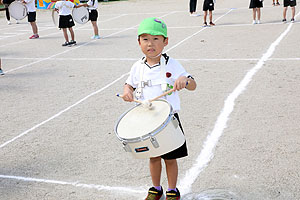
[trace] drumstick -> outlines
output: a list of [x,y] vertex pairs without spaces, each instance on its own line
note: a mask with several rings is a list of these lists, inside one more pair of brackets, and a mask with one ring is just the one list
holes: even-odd
[[170,90],[169,90],[158,96],[148,101],[150,102],[154,101],[170,93],[175,91],[175,88],[174,88]]
[[[143,104],[143,102],[135,99],[132,100],[137,103]],[[123,95],[121,95],[117,93],[116,96],[122,98],[123,98]]]

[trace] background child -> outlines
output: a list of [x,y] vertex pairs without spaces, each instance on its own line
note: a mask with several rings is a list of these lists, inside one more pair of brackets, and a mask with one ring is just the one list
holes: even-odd
[[283,20],[282,20],[285,24],[287,20],[286,19],[286,15],[288,6],[290,6],[292,11],[292,15],[291,22],[294,23],[295,19],[295,14],[296,0],[284,0],[284,5],[283,16]]
[[[138,31],[138,42],[141,49],[145,56],[133,65],[129,76],[124,87],[123,98],[126,101],[133,101],[134,97],[134,90],[141,92],[135,93],[135,97],[139,100],[147,100],[158,96],[171,88],[175,88],[176,91],[169,95],[165,96],[165,98],[171,105],[175,113],[174,116],[178,119],[181,129],[182,129],[177,112],[180,110],[180,100],[178,95],[178,91],[184,88],[191,90],[196,90],[196,83],[193,79],[177,61],[162,53],[164,47],[168,44],[167,29],[166,24],[161,20],[157,18],[147,18],[141,22]],[[167,199],[180,199],[180,191],[176,188],[178,172],[177,158],[179,158],[187,156],[187,151],[186,142],[182,146],[175,150],[159,157],[154,157],[150,158],[149,166],[152,179],[153,187],[150,188],[146,200],[157,200],[161,198],[163,194],[163,190],[160,184],[161,172],[162,167],[161,158],[165,162],[169,188],[166,193]],[[156,84],[142,87],[142,81],[155,80]],[[164,68],[166,72],[164,78],[164,74],[162,68]]]
[[91,37],[91,39],[100,39],[97,23],[98,13],[97,9],[98,7],[98,0],[90,0],[87,2],[89,13],[89,20],[91,21],[93,28],[94,32],[94,36]]
[[196,13],[197,4],[197,0],[190,0],[189,4],[190,12],[190,16],[195,16],[196,17],[200,15]]
[[204,18],[204,26],[207,26],[207,21],[206,23],[207,15],[207,11],[209,11],[209,17],[210,21],[209,25],[212,26],[216,25],[212,22],[212,12],[214,9],[214,0],[204,0],[203,4]]
[[10,25],[11,24],[10,19],[10,15],[8,7],[12,1],[10,0],[1,0],[1,3],[4,4],[6,15],[6,17],[8,25]]
[[[252,9],[253,9],[253,24],[260,24],[261,12],[260,8],[264,7],[263,6],[263,0],[251,0],[250,3],[250,4],[249,8]],[[257,17],[257,22],[256,19],[256,15]]]
[[28,16],[28,22],[30,22],[32,28],[33,34],[29,39],[35,39],[39,38],[37,25],[36,24],[36,13],[35,0],[23,0],[22,2],[24,3],[27,8]]
[[[74,32],[72,27],[75,26],[71,13],[71,11],[73,8],[77,8],[83,6],[88,6],[86,5],[79,5],[77,6],[73,3],[69,1],[63,0],[61,1],[56,2],[55,6],[55,10],[58,11],[59,11],[59,29],[60,27],[63,31],[63,34],[65,39],[65,43],[62,44],[62,46],[67,46],[76,45],[75,36]],[[71,37],[71,41],[69,41],[68,32],[67,34],[67,29],[69,30]]]

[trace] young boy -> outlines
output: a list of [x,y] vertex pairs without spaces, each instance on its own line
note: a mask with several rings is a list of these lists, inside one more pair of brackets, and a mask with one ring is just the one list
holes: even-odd
[[28,21],[31,25],[33,33],[33,35],[28,39],[35,39],[39,38],[37,25],[36,24],[36,13],[35,0],[23,0],[22,3],[24,3],[27,8],[28,16]]
[[214,0],[204,0],[203,4],[204,18],[204,26],[207,26],[208,25],[206,21],[207,17],[207,11],[209,11],[209,17],[210,21],[209,25],[212,26],[216,25],[212,22],[212,12],[214,9]]
[[[148,18],[142,21],[138,29],[138,42],[141,49],[145,56],[133,65],[129,76],[124,87],[123,96],[123,100],[131,102],[135,98],[142,101],[150,99],[160,95],[165,91],[171,88],[175,88],[176,91],[171,94],[164,97],[171,105],[174,111],[174,115],[178,120],[180,125],[178,113],[180,109],[180,100],[178,95],[178,91],[185,88],[189,90],[196,90],[196,83],[190,74],[185,71],[181,64],[167,55],[162,53],[165,46],[168,45],[167,26],[161,19],[155,18]],[[159,200],[163,195],[163,190],[160,184],[161,172],[162,167],[161,158],[165,162],[169,188],[166,193],[166,199],[180,199],[180,191],[176,188],[178,172],[177,158],[179,158],[187,156],[187,151],[186,142],[180,147],[173,151],[158,157],[152,157],[149,164],[150,172],[152,179],[153,187],[150,188],[146,200]],[[151,81],[153,83],[147,85],[142,83]]]
[[1,67],[2,67],[1,62],[1,57],[0,59],[0,75],[4,75],[4,73]]
[[292,11],[292,15],[291,22],[294,23],[295,19],[295,14],[296,0],[284,0],[284,7],[283,14],[283,18],[282,22],[285,23],[286,23],[287,20],[286,19],[287,10],[288,6],[290,6]]
[[[71,13],[71,9],[76,8],[83,6],[88,6],[86,5],[80,5],[76,6],[75,4],[71,2],[66,0],[64,0],[56,2],[55,7],[55,11],[59,11],[59,29],[60,27],[63,31],[63,34],[65,39],[65,43],[62,44],[62,46],[67,46],[76,45],[75,36],[74,32],[72,27],[75,26]],[[67,30],[68,29],[69,30],[71,37],[71,41],[69,41]]]
[[[260,24],[261,14],[261,9],[263,6],[263,0],[251,0],[250,3],[250,4],[249,8],[252,9],[253,9],[253,24]],[[257,22],[256,19],[256,15],[257,17]]]

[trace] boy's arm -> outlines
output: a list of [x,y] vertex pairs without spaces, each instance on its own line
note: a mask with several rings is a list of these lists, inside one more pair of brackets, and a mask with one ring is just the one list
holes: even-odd
[[124,87],[123,91],[123,95],[122,97],[124,101],[128,101],[131,102],[134,100],[133,95],[134,89],[131,85],[127,84],[125,84]]
[[87,7],[89,6],[86,4],[78,4],[80,5],[75,5],[74,8],[84,7],[82,6]]
[[179,90],[178,91],[184,88],[188,89],[189,90],[195,90],[197,86],[196,83],[196,82],[193,78],[184,76],[181,76],[175,81],[174,86],[175,90]]

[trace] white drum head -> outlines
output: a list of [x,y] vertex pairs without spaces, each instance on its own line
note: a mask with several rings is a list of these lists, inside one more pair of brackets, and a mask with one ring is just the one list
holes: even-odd
[[89,20],[89,12],[87,8],[85,7],[80,7],[78,8],[74,8],[72,12],[72,14],[74,21],[80,24],[84,24],[88,22]]
[[171,112],[171,107],[168,102],[162,100],[152,101],[152,109],[145,108],[141,105],[137,106],[126,113],[120,120],[116,130],[117,134],[122,138],[127,139],[131,139],[143,136],[148,134],[152,132],[161,126],[168,118]]
[[9,8],[9,12],[11,16],[12,17],[17,20],[21,20],[25,18],[27,15],[27,10],[26,6],[21,3],[22,2],[15,1],[11,3],[8,8]]

